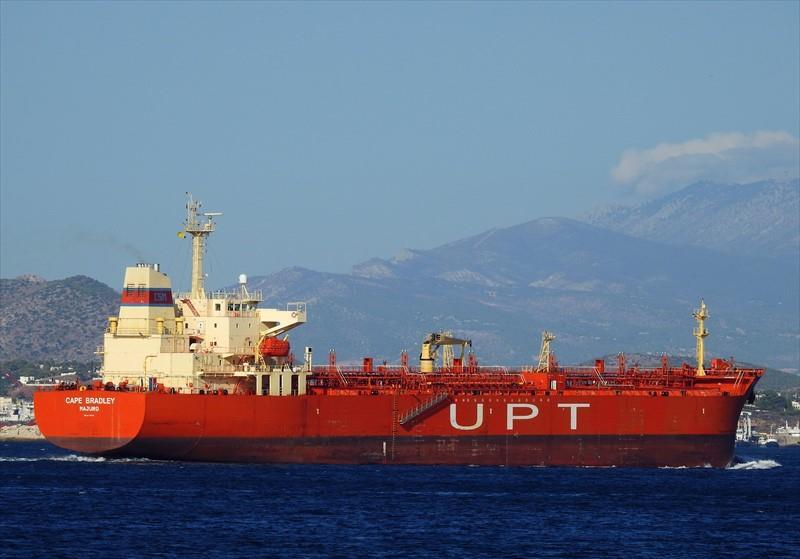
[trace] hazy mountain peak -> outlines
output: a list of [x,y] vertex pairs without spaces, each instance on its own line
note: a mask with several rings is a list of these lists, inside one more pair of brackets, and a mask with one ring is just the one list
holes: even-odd
[[784,255],[797,255],[800,250],[800,179],[787,180],[771,180],[742,184],[729,184],[706,181],[694,183],[676,192],[633,206],[615,206],[598,209],[582,217],[586,222],[638,237],[676,245],[694,245],[728,252],[777,257]]

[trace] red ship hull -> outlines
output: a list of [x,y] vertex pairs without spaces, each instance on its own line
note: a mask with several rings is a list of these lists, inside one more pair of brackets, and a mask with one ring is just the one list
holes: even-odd
[[414,416],[414,412],[431,399],[431,394],[319,394],[299,396],[211,395],[59,390],[35,393],[36,418],[45,437],[56,445],[79,452],[112,457],[140,457],[187,460],[286,463],[344,463],[609,466],[725,466],[732,462],[736,423],[748,391],[745,385],[736,394],[712,389],[645,391],[574,390],[561,393],[468,396],[450,395]]
[[[202,264],[205,239],[214,231],[213,212],[204,213],[208,221],[200,223],[198,202],[189,197],[184,231],[193,238],[192,293],[173,297],[169,280],[157,265],[142,263],[126,268],[120,315],[110,318],[100,351],[104,358],[102,377],[85,386],[72,385],[35,393],[35,412],[40,430],[49,441],[70,450],[104,456],[239,462],[624,466],[725,466],[732,460],[737,417],[763,370],[737,368],[732,361],[714,359],[704,368],[705,303],[696,312],[697,366],[670,367],[666,355],[658,368],[629,367],[620,353],[616,370],[605,371],[605,360],[597,360],[593,367],[560,367],[549,347],[555,336],[544,331],[538,367],[480,366],[469,341],[444,332],[432,332],[422,340],[418,368],[409,365],[408,352],[401,353],[400,366],[376,365],[372,357],[365,357],[360,367],[337,367],[334,350],[328,354],[328,366],[312,367],[312,348],[306,348],[303,365],[295,364],[286,333],[307,321],[305,302],[288,303],[286,311],[256,308],[263,299],[260,292],[248,292],[244,275],[236,292],[204,293]],[[438,349],[442,348],[441,367],[436,367]]]

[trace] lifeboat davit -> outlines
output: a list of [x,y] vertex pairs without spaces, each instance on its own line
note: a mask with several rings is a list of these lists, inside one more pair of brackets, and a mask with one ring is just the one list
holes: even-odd
[[283,340],[273,337],[268,337],[261,342],[259,350],[261,354],[264,358],[271,357],[287,357],[290,352],[290,344],[288,340]]

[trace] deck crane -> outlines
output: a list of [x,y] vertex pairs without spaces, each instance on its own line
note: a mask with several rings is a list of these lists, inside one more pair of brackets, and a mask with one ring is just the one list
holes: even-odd
[[425,337],[422,343],[420,358],[420,373],[433,373],[438,349],[443,346],[461,346],[461,353],[459,359],[463,361],[464,354],[467,346],[472,347],[472,341],[453,337],[450,332],[433,332]]

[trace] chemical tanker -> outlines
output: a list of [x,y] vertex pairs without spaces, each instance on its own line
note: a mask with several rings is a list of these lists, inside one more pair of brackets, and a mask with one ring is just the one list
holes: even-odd
[[471,350],[471,342],[441,331],[429,334],[423,339],[418,366],[411,366],[405,352],[398,366],[377,365],[368,357],[357,367],[338,367],[332,351],[325,366],[312,365],[312,348],[306,346],[302,361],[295,361],[286,333],[308,320],[304,302],[289,303],[284,310],[260,308],[261,292],[248,289],[244,274],[237,290],[205,292],[203,262],[207,238],[215,229],[214,213],[204,213],[190,195],[183,230],[177,235],[192,238],[191,292],[173,293],[169,278],[155,264],[139,264],[126,268],[119,314],[110,318],[99,353],[103,357],[102,378],[85,385],[65,385],[35,393],[35,416],[42,433],[52,444],[82,453],[112,457],[243,462],[631,466],[726,466],[732,460],[738,416],[763,370],[738,368],[730,360],[714,359],[704,367],[705,304],[696,311],[697,365],[670,366],[665,357],[656,369],[627,365],[621,354],[617,366],[607,370],[602,359],[592,367],[560,367],[550,348],[554,335],[544,332],[537,366],[514,368],[480,366]]

